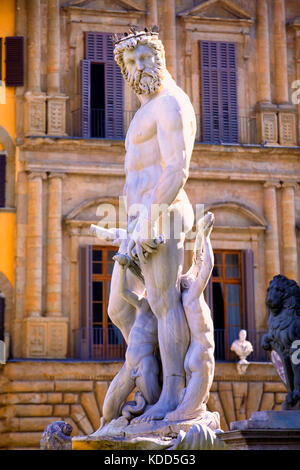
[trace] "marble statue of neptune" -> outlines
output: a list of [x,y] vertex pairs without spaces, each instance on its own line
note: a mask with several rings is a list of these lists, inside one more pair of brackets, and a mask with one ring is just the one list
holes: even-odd
[[[145,285],[128,270],[126,274],[128,288],[142,295],[146,288],[147,301],[151,311],[157,320],[158,340],[163,373],[162,390],[158,401],[146,410],[138,421],[143,422],[162,419],[178,407],[180,395],[185,386],[184,360],[188,349],[190,340],[189,329],[181,300],[180,283],[183,265],[185,235],[194,225],[194,212],[184,189],[189,173],[189,166],[195,138],[196,128],[195,113],[189,98],[177,85],[166,68],[164,49],[156,31],[133,31],[115,43],[114,56],[126,81],[136,94],[140,102],[140,107],[132,120],[127,133],[125,144],[126,151],[125,164],[126,180],[124,190],[128,215],[127,238],[122,241],[119,252],[128,255],[140,264]],[[126,342],[136,318],[136,309],[120,295],[120,264],[116,262],[113,271],[108,311],[110,318],[120,328]],[[164,233],[166,243],[158,245],[153,242],[159,233]]]

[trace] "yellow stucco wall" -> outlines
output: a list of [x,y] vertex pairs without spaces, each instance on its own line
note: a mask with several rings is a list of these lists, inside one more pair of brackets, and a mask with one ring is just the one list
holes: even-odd
[[[13,36],[15,33],[15,0],[1,0],[0,17],[0,36],[2,39],[2,81],[5,77],[5,37],[9,36]],[[14,99],[15,87],[6,87],[5,90],[5,104],[0,103],[0,125],[4,127],[9,133],[14,142],[15,140],[15,108]]]
[[[14,283],[15,227],[15,213],[9,212],[5,212],[0,210],[0,270],[8,279],[13,285]],[[0,17],[0,36],[2,40],[2,82],[5,78],[5,37],[15,35],[15,0],[1,0]],[[15,90],[14,86],[5,88],[5,94],[1,86],[0,101],[0,126],[4,127],[15,143],[15,100],[14,98]]]
[[12,284],[14,284],[14,264],[15,242],[15,213],[0,212],[0,272],[4,273],[5,275]]

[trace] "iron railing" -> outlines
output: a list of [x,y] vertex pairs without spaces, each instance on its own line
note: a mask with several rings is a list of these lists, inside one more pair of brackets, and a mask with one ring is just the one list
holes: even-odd
[[104,138],[105,136],[105,110],[103,109],[95,108],[91,108],[91,137],[100,138]]
[[126,344],[119,329],[113,325],[104,329],[101,327],[81,328],[74,331],[74,357],[80,359],[85,359],[90,360],[97,359],[102,361],[115,360],[124,360],[126,348]]
[[[106,329],[100,327],[86,328],[81,328],[74,331],[74,357],[79,359],[109,361],[114,360],[124,360],[126,349],[126,344],[119,329],[113,325]],[[234,339],[238,339],[240,328],[235,327],[226,329],[214,329],[215,347],[215,357],[216,361],[238,361],[237,356],[229,349]],[[247,330],[247,339],[252,343],[253,351],[247,360],[254,362],[269,362],[267,354],[261,347],[261,342],[262,336],[266,333],[265,331]]]
[[256,117],[248,117],[240,116],[238,119],[238,137],[237,141],[232,142],[228,139],[222,138],[221,132],[219,138],[215,138],[214,140],[205,140],[203,136],[202,115],[196,115],[197,126],[196,137],[195,141],[199,143],[216,144],[218,145],[223,144],[258,144],[257,126],[256,121]]
[[[239,117],[238,124],[238,142],[228,142],[220,137],[220,139],[214,139],[216,141],[204,140],[202,130],[201,115],[196,116],[197,123],[196,140],[195,138],[196,143],[219,144],[258,144],[257,127],[256,117]],[[90,123],[90,138],[106,138],[105,119],[105,109],[91,108]],[[70,127],[69,131],[71,136],[78,137],[82,136],[80,108],[75,110],[71,111],[71,121],[69,125]],[[123,138],[125,138],[131,121],[136,111],[123,111]],[[116,139],[120,139],[119,135]]]

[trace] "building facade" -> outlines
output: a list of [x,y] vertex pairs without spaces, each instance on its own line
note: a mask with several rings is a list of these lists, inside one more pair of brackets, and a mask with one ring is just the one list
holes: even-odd
[[[124,137],[130,121],[138,107],[138,101],[123,79],[113,60],[111,34],[126,32],[131,24],[141,29],[158,23],[166,52],[167,68],[192,101],[197,117],[197,134],[186,191],[194,207],[201,204],[216,215],[215,227],[211,237],[215,256],[215,267],[206,294],[214,319],[216,347],[216,372],[208,407],[220,412],[222,429],[228,429],[230,422],[250,416],[250,412],[262,409],[279,409],[286,391],[260,347],[260,337],[266,329],[265,293],[270,280],[279,272],[299,282],[300,214],[300,4],[294,0],[126,0],[122,1],[90,0],[16,0],[12,13],[13,28],[1,34],[14,38],[16,79],[23,63],[25,68],[24,80],[5,88],[15,102],[10,121],[2,117],[11,141],[0,137],[3,151],[7,152],[8,189],[16,181],[16,194],[7,199],[8,208],[0,210],[0,217],[11,217],[12,234],[16,206],[16,236],[15,253],[8,229],[1,230],[1,264],[10,257],[0,270],[11,286],[3,307],[4,329],[10,338],[9,359],[0,369],[0,446],[7,448],[38,448],[41,433],[47,424],[60,418],[70,422],[76,434],[87,434],[98,428],[104,396],[110,381],[121,366],[126,344],[106,313],[114,248],[89,235],[89,225],[103,219],[108,225],[116,223],[107,216],[108,208],[115,207],[119,227],[127,226],[121,196],[124,183]],[[230,345],[244,327],[255,348],[246,375],[239,376]],[[191,262],[192,251],[186,249],[185,269]]]
[[1,350],[1,355],[4,355],[4,361],[9,353],[10,336],[11,326],[10,322],[13,317],[14,305],[15,271],[15,240],[16,218],[15,189],[16,167],[15,117],[15,94],[17,79],[20,84],[23,78],[23,64],[19,63],[17,69],[14,68],[13,61],[15,42],[20,42],[21,48],[23,44],[23,38],[15,38],[15,6],[13,1],[4,1],[1,6],[0,19],[0,131],[0,340],[6,345]]

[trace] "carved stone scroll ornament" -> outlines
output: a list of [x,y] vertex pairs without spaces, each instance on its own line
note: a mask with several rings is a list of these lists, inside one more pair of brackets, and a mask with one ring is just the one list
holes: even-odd
[[41,438],[40,445],[41,450],[72,450],[72,440],[71,436],[72,430],[72,426],[64,421],[57,421],[48,425],[45,429],[43,433]]

